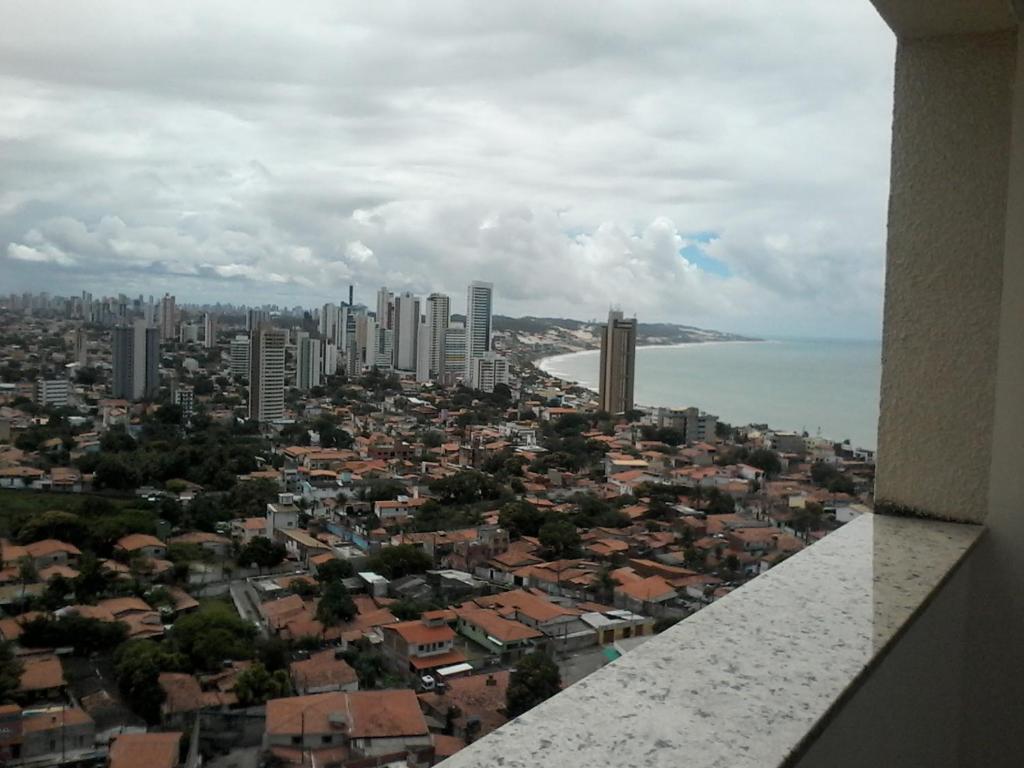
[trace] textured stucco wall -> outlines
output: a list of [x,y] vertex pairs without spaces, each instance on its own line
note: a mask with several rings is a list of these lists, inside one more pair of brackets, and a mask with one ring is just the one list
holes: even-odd
[[983,521],[988,504],[1002,292],[1013,78],[1017,58],[1014,32],[901,40],[897,51],[877,481],[875,499],[945,519]]

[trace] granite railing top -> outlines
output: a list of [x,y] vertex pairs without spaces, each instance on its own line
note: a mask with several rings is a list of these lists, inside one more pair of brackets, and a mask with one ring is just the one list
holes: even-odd
[[826,722],[843,696],[858,685],[976,542],[982,527],[909,518],[864,515],[441,763],[444,768],[522,768],[587,766],[773,768],[797,757],[816,729]]

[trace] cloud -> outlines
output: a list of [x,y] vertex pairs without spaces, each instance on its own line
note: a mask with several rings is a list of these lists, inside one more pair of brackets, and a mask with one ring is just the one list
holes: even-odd
[[712,3],[695,0],[520,2],[480,6],[467,0],[424,4],[314,2],[296,7],[184,2],[158,10],[104,1],[83,6],[41,0],[10,15],[0,30],[0,163],[0,269],[10,290],[178,293],[179,299],[314,305],[346,296],[349,281],[368,304],[377,286],[462,295],[471,278],[495,282],[499,312],[599,316],[613,303],[642,317],[754,332],[876,335],[879,327],[893,40],[866,0],[817,4],[788,0]]

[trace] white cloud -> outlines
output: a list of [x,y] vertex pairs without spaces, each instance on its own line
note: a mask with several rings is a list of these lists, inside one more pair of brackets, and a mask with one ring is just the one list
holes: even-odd
[[0,32],[0,155],[4,164],[0,196],[0,267],[11,290],[176,291],[181,299],[315,304],[344,296],[350,281],[365,302],[379,285],[463,295],[466,280],[483,277],[496,283],[500,312],[597,316],[614,303],[643,317],[757,332],[878,333],[893,40],[866,0],[710,2],[699,0],[518,1],[487,6],[454,0],[425,4],[321,2],[293,6],[184,2],[158,10],[109,1],[82,6],[42,0],[8,16]]

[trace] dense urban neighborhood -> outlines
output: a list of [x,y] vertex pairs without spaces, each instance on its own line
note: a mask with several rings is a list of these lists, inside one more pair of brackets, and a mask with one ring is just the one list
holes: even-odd
[[[349,301],[316,309],[177,305],[173,298],[0,296],[0,765],[66,765],[161,768],[184,766],[432,766],[473,742],[870,510],[875,457],[853,446],[765,425],[730,425],[697,408],[611,407],[598,394],[551,377],[533,364],[537,350],[565,347],[565,328],[548,337],[535,323],[493,325],[489,283],[472,283],[462,324],[453,318],[447,296],[378,293],[376,311]],[[608,327],[633,323],[616,312]]]

